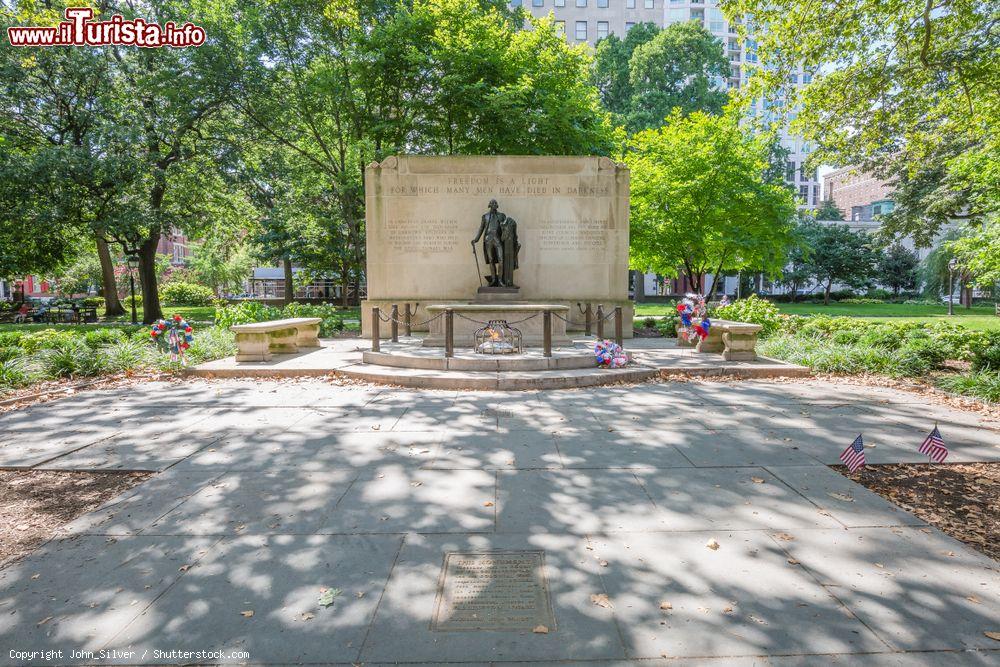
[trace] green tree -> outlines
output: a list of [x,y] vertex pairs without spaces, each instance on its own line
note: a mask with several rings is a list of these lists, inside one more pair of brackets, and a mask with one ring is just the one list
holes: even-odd
[[634,90],[630,78],[630,62],[636,48],[652,40],[661,30],[656,24],[647,22],[633,25],[622,39],[613,33],[597,42],[593,68],[593,82],[597,87],[603,107],[612,113],[620,124],[624,124],[624,119],[631,107]]
[[836,205],[832,199],[824,199],[813,214],[815,219],[827,221],[844,221],[844,216],[842,211]]
[[877,263],[878,282],[892,291],[897,295],[903,290],[911,290],[916,287],[917,271],[919,264],[919,260],[916,253],[904,247],[900,242],[891,245],[880,253]]
[[795,203],[787,187],[765,181],[770,138],[742,127],[735,112],[715,117],[698,111],[686,116],[676,109],[662,128],[642,131],[632,137],[625,159],[631,170],[631,267],[675,277],[681,270],[695,289],[701,292],[705,275],[751,269],[777,275],[784,266],[787,250],[793,243]]
[[721,42],[698,21],[670,24],[647,42],[636,47],[629,62],[629,81],[633,91],[626,114],[627,129],[632,132],[659,127],[675,107],[686,113],[697,111],[719,114],[728,98],[727,90],[719,87],[719,82],[730,75],[730,65],[724,54]]
[[810,276],[824,286],[824,303],[829,305],[831,289],[834,283],[842,284],[854,289],[861,289],[871,284],[877,257],[871,246],[871,240],[865,234],[853,231],[846,225],[827,225],[817,224],[809,231],[809,244],[812,249],[805,265]]
[[1000,152],[1000,36],[996,3],[967,1],[895,3],[864,1],[860,3],[808,3],[795,0],[721,0],[721,6],[729,16],[753,16],[753,24],[768,27],[756,35],[761,66],[745,95],[776,95],[799,66],[817,73],[794,101],[801,104],[792,128],[817,144],[814,161],[854,165],[898,183],[895,197],[898,208],[884,223],[897,236],[911,236],[921,245],[927,245],[947,219],[975,217],[1000,209],[997,156]]

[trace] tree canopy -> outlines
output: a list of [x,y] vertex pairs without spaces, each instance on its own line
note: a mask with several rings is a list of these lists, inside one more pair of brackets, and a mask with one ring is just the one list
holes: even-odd
[[687,116],[675,109],[662,128],[636,133],[624,158],[631,170],[631,267],[676,276],[679,267],[696,290],[702,290],[702,276],[751,269],[777,275],[784,266],[786,252],[793,243],[795,203],[789,188],[766,179],[771,140],[768,136],[750,132],[734,111],[717,117],[697,111]]

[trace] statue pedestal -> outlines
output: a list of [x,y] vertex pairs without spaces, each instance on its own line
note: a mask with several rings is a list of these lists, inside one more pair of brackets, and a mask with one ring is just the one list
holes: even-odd
[[520,292],[520,287],[498,287],[482,286],[477,289],[476,303],[504,303],[515,302],[519,300]]

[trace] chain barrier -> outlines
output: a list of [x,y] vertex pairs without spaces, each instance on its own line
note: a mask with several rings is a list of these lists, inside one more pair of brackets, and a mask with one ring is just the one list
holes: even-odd
[[554,311],[550,311],[552,316],[557,318],[568,324],[572,324],[571,320],[569,318],[565,317]]
[[[428,319],[421,322],[411,322],[411,328],[424,326],[444,316],[444,310],[442,312]],[[400,326],[406,327],[405,321],[397,318],[393,318],[390,314],[382,318],[382,312],[380,309],[379,314],[379,318],[384,322],[388,322],[395,321]]]

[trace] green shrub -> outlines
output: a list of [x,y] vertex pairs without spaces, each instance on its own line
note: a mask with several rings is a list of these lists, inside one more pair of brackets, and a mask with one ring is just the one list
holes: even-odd
[[26,334],[20,331],[2,331],[0,334],[0,347],[20,347],[22,340]]
[[181,306],[211,306],[215,298],[214,292],[208,287],[193,283],[178,281],[162,285],[159,290],[160,298],[164,303]]
[[216,325],[226,329],[234,325],[288,318],[305,317],[317,317],[321,319],[319,335],[323,337],[329,337],[344,329],[344,323],[342,317],[335,307],[329,304],[305,304],[294,302],[281,309],[254,301],[245,301],[237,304],[231,305],[216,309],[215,320]]
[[757,324],[763,326],[759,336],[764,337],[769,336],[777,331],[781,325],[781,318],[778,308],[772,303],[755,295],[751,295],[747,298],[736,301],[727,306],[721,306],[714,311],[713,318]]
[[831,338],[832,341],[839,344],[850,345],[856,344],[860,341],[862,334],[860,330],[839,330],[833,332]]
[[1000,331],[995,331],[980,332],[980,335],[971,340],[969,344],[973,370],[989,370],[1000,371]]
[[210,327],[203,330],[195,331],[195,340],[187,351],[186,356],[189,363],[197,364],[216,359],[236,355],[235,335],[226,328],[218,327]]
[[77,341],[78,336],[71,330],[65,330],[46,329],[25,334],[21,339],[20,347],[30,354],[43,350],[52,349],[59,346],[72,344]]
[[853,297],[838,300],[838,303],[849,304],[884,304],[888,301],[885,299],[866,297]]
[[940,377],[937,381],[938,387],[958,394],[970,396],[994,403],[1000,402],[1000,372],[987,370],[977,372]]
[[7,347],[0,347],[0,362],[7,361],[25,356],[24,351],[18,347],[9,346]]
[[865,331],[860,336],[858,340],[859,344],[884,348],[888,350],[896,350],[902,345],[906,332],[899,327],[892,325],[881,325],[873,324]]
[[658,321],[653,317],[645,317],[643,320],[643,327],[649,329],[656,327]]
[[104,358],[100,351],[88,347],[81,340],[71,340],[67,342],[62,342],[44,351],[40,356],[41,363],[46,375],[52,377],[73,378],[71,377],[98,375],[105,370]]
[[[31,375],[27,358],[23,357],[17,357],[6,359],[0,358],[0,390],[9,389],[13,389],[27,385],[31,382]],[[0,348],[1,349],[12,349],[10,348]]]
[[139,341],[129,338],[124,338],[119,341],[104,347],[101,351],[106,369],[111,372],[123,372],[136,369],[152,363],[153,348],[148,341]]
[[81,300],[81,305],[88,307],[98,308],[99,309],[104,308],[105,304],[105,299],[102,297],[86,297]]
[[127,337],[125,332],[119,329],[104,328],[86,332],[84,335],[84,340],[87,346],[95,349],[100,347],[117,343],[126,339]]

